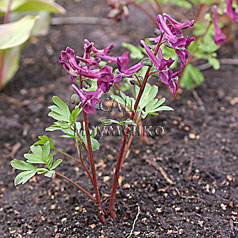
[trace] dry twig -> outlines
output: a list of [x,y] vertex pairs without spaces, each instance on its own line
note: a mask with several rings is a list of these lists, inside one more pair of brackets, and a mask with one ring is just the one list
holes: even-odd
[[109,26],[113,24],[112,20],[106,19],[107,18],[90,17],[59,17],[55,18],[52,18],[51,21],[51,25],[59,25],[70,24],[68,25],[75,24],[91,24],[96,25],[94,24],[105,25]]
[[135,227],[136,221],[137,221],[140,214],[141,213],[140,206],[138,206],[138,211],[135,219],[133,223],[132,228],[128,237],[126,238],[130,238],[132,235]]

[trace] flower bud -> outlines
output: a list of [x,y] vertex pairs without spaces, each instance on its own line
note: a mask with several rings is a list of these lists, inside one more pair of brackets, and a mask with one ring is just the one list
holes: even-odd
[[80,102],[80,98],[77,94],[73,94],[71,97],[71,103],[76,105]]
[[157,36],[161,35],[162,32],[157,28],[154,29],[154,34]]

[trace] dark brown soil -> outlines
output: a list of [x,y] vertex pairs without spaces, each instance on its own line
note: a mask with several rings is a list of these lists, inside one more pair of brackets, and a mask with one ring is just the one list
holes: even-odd
[[[164,134],[150,137],[151,145],[147,146],[140,143],[137,136],[133,142],[130,153],[122,170],[116,203],[118,218],[114,221],[108,217],[106,225],[102,225],[97,218],[94,204],[72,186],[59,178],[49,179],[42,176],[35,177],[25,185],[14,187],[13,180],[16,173],[10,166],[11,158],[21,159],[39,135],[48,134],[43,130],[54,122],[47,115],[49,111],[48,106],[52,104],[51,97],[55,94],[69,103],[72,92],[70,80],[58,62],[60,51],[67,46],[77,49],[77,53],[81,52],[84,38],[94,41],[99,48],[114,42],[117,46],[114,52],[121,53],[120,45],[123,41],[137,43],[145,36],[149,36],[149,30],[154,31],[146,16],[138,14],[130,18],[129,23],[119,26],[83,25],[52,26],[49,36],[35,39],[24,50],[21,60],[21,67],[14,79],[9,83],[0,95],[0,138],[1,146],[0,169],[0,237],[34,237],[38,238],[63,237],[117,238],[128,237],[186,237],[233,238],[238,237],[238,93],[238,67],[223,65],[219,71],[209,70],[205,72],[205,83],[195,90],[203,104],[195,98],[193,93],[185,91],[179,95],[177,102],[173,102],[170,94],[166,88],[160,88],[161,95],[167,97],[167,105],[174,107],[174,112],[165,112],[146,121],[144,125],[164,128]],[[120,147],[120,137],[107,136],[100,138],[101,148],[95,155],[99,185],[105,207],[108,207],[108,201],[117,154]],[[104,0],[58,1],[68,9],[67,16],[105,16],[108,10]],[[64,161],[59,167],[59,171],[93,192],[92,187],[84,173],[76,164],[57,154]],[[71,154],[75,154],[73,141],[61,140],[54,141],[58,147]],[[238,54],[230,46],[220,52],[220,57],[238,58]],[[100,112],[95,118],[91,117],[91,125],[98,123],[100,117],[111,115]]]

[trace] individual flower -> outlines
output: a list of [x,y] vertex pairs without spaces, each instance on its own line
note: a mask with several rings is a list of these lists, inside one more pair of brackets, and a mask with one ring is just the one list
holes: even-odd
[[133,73],[134,74],[141,69],[144,65],[141,63],[140,62],[129,68],[128,68],[130,61],[129,56],[130,52],[129,51],[125,51],[120,57],[102,56],[102,58],[111,62],[116,63],[117,63],[118,71],[118,72],[121,76],[122,77],[132,77]]
[[159,72],[158,74],[161,81],[172,89],[173,93],[173,96],[176,96],[176,92],[178,88],[177,83],[177,77],[184,67],[184,66],[182,63],[179,71],[175,73],[168,67],[175,61],[170,58],[167,60],[163,58],[163,55],[161,49],[159,49],[158,53],[158,57],[155,56],[150,49],[146,43],[142,40],[141,43],[145,49],[149,58],[155,67]]
[[65,69],[70,75],[71,80],[74,82],[74,76],[78,76],[77,71],[80,67],[78,63],[76,62],[75,58],[75,54],[74,50],[67,46],[66,51],[61,51],[61,59],[58,61],[61,63],[63,63],[63,66]]
[[99,56],[103,56],[108,55],[110,51],[114,46],[113,44],[112,44],[104,49],[100,50],[99,50],[94,47],[94,43],[89,41],[86,39],[84,40],[85,44],[85,54],[86,56],[86,53],[88,58],[88,54],[87,54],[89,50],[93,52],[95,55]]
[[155,20],[157,23],[161,32],[162,32],[165,39],[172,43],[176,43],[178,40],[177,36],[173,34],[171,30],[166,23],[166,18],[163,18],[162,15],[159,14]]
[[101,60],[99,57],[96,57],[95,59],[91,57],[87,59],[88,58],[84,58],[82,57],[76,56],[76,58],[85,63],[86,63],[86,65],[89,70],[93,70],[94,69],[99,68],[100,65],[99,64]]
[[158,58],[154,55],[148,46],[145,42],[146,41],[141,40],[141,43],[145,49],[149,58],[155,67],[156,68],[159,70],[162,70],[166,68],[170,67],[170,65],[174,62],[171,57],[167,60],[163,58],[163,55],[161,49],[159,49],[158,54]]
[[[224,13],[227,15],[237,23],[238,23],[238,14],[236,12],[235,7],[233,7],[232,2],[233,4],[233,0],[226,0],[227,5],[227,9]],[[236,0],[236,4],[238,5],[238,0]]]
[[215,42],[216,45],[221,45],[225,44],[226,35],[223,33],[222,32],[218,25],[217,9],[216,5],[214,5],[214,17],[213,15],[214,22],[214,26],[215,36],[213,38]]
[[178,79],[178,76],[182,71],[184,67],[184,64],[181,64],[180,69],[180,70],[174,73],[173,72],[171,69],[167,69],[159,72],[159,77],[162,82],[172,89],[173,93],[173,96],[176,96],[176,94],[178,87],[177,83]]
[[164,13],[163,15],[167,20],[171,22],[172,26],[177,29],[181,29],[179,30],[184,29],[190,27],[188,28],[192,28],[194,25],[195,20],[194,22],[194,20],[188,21],[190,20],[186,20],[184,23],[180,23],[175,20],[170,16],[168,14]]
[[100,90],[98,88],[96,92],[89,92],[82,89],[79,90],[76,85],[72,84],[72,86],[76,93],[77,93],[81,100],[81,105],[83,109],[83,111],[90,114],[95,112],[95,107],[98,102],[99,104],[99,100],[98,98],[104,93]]

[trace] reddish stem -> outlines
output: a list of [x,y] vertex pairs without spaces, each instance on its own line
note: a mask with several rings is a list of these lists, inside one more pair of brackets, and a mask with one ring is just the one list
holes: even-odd
[[157,10],[158,15],[159,14],[162,14],[162,10],[160,5],[158,1],[159,0],[154,0]]
[[88,196],[91,200],[95,201],[95,199],[92,195],[79,185],[77,184],[67,177],[57,172],[55,172],[56,174],[57,175],[62,178],[66,180],[76,187],[77,188]]
[[[116,170],[115,171],[113,181],[111,193],[109,205],[109,210],[112,218],[114,219],[117,217],[115,211],[115,206],[116,190],[117,190],[119,174],[121,166],[122,166],[123,156],[125,148],[129,134],[130,128],[131,127],[129,124],[128,126],[125,133],[123,137],[123,139],[119,154],[117,160]],[[134,106],[134,111],[131,113],[130,120],[133,120],[140,101],[142,95],[144,91],[147,81],[149,77],[150,69],[151,71],[152,66],[149,66],[146,73],[141,87]],[[162,37],[159,39],[161,39],[156,48],[154,54],[157,55],[159,49],[161,44]]]
[[91,175],[82,158],[82,154],[81,153],[82,145],[79,149],[78,141],[76,141],[76,147],[78,155],[80,159],[80,163],[87,174],[92,184],[93,184],[93,180]]
[[134,74],[138,82],[140,88],[142,86],[139,78],[136,74]]
[[97,180],[95,168],[93,157],[93,154],[92,149],[90,136],[88,122],[87,113],[83,111],[83,113],[85,124],[85,128],[87,140],[88,147],[89,157],[88,157],[91,169],[93,182],[94,189],[96,197],[96,206],[98,207],[99,211],[99,217],[102,223],[105,224],[106,222],[105,218],[104,217],[103,213],[106,214],[105,208],[104,210],[102,207],[102,203],[100,198],[100,194],[99,192]]
[[132,0],[128,0],[127,3],[133,5],[143,12],[145,14],[151,19],[154,24],[156,24],[155,21],[155,17],[145,8],[140,4],[139,4],[136,2]]

